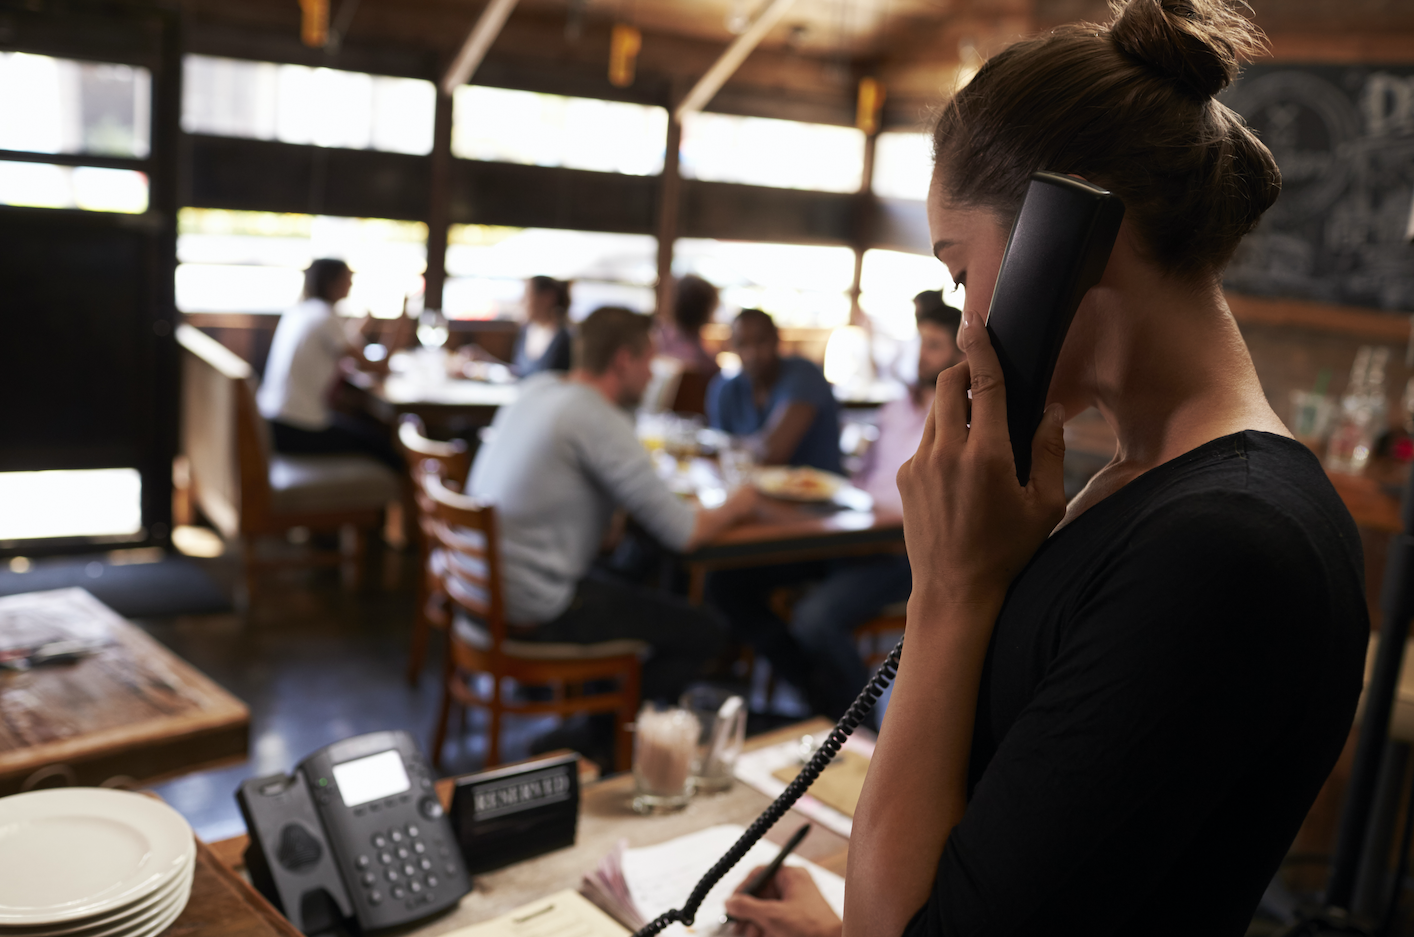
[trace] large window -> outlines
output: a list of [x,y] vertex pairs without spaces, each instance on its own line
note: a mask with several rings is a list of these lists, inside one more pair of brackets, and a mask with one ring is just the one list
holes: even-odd
[[151,80],[147,69],[124,65],[80,62],[24,53],[0,53],[0,149],[58,154],[88,154],[146,159],[150,148]]
[[875,158],[872,185],[874,194],[885,197],[923,201],[926,197],[933,171],[932,140],[931,135],[923,133],[886,132],[880,134],[876,140]]
[[656,239],[650,236],[552,229],[525,229],[470,225],[452,225],[446,259],[448,280],[444,288],[444,309],[450,317],[473,319],[517,318],[526,278],[544,275],[572,281],[570,314],[576,321],[602,305],[622,305],[643,313],[651,312],[656,302],[652,286],[656,278]]
[[[146,69],[124,65],[82,62],[24,53],[0,53],[0,149],[35,153],[146,159],[150,150],[151,76]],[[146,212],[148,205],[148,180],[144,173],[129,169],[61,165],[39,162],[0,161],[0,205],[137,213]]]
[[702,112],[689,115],[682,126],[681,165],[683,177],[703,180],[844,193],[858,191],[862,181],[865,135],[855,128]]
[[340,307],[351,316],[367,313],[386,318],[399,315],[408,296],[420,303],[426,254],[426,225],[416,222],[186,208],[179,213],[178,262],[176,285],[177,307],[184,312],[279,312],[299,301],[303,282],[302,272],[315,257],[334,257],[348,261],[355,274],[352,292]]
[[431,152],[436,95],[432,82],[331,69],[190,55],[184,59],[183,128],[188,132],[357,149],[370,149],[421,155]]
[[16,206],[77,209],[125,213],[143,213],[148,208],[148,182],[145,174],[137,171],[90,167],[74,167],[32,162],[0,161],[0,204]]
[[679,239],[675,245],[674,274],[695,273],[721,288],[722,306],[718,313],[719,320],[726,320],[742,308],[754,307],[766,310],[781,327],[837,327],[848,323],[850,307],[848,292],[852,280],[854,255],[848,247],[796,245],[702,239]]
[[460,158],[639,175],[656,175],[662,171],[668,121],[667,111],[660,107],[478,86],[461,86],[454,95],[452,153]]
[[942,290],[946,302],[961,309],[965,294],[963,288],[953,284],[945,265],[930,256],[880,249],[865,251],[861,273],[860,307],[870,316],[877,332],[901,341],[909,340],[917,333],[912,298],[925,290]]
[[108,469],[13,472],[0,473],[0,503],[7,506],[0,514],[0,541],[69,537],[110,537],[120,539],[136,538],[142,533],[141,474],[133,468]]

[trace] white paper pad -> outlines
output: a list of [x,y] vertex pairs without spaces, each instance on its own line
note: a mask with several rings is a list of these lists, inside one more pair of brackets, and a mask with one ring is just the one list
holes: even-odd
[[[722,824],[654,846],[625,850],[622,856],[623,874],[633,901],[647,921],[673,908],[681,907],[700,878],[742,835],[744,827]],[[708,893],[697,914],[695,924],[690,930],[677,923],[663,932],[670,935],[715,934],[725,911],[725,900],[757,866],[769,864],[780,851],[780,845],[763,840],[757,842],[742,860]],[[803,867],[809,872],[829,904],[839,916],[843,913],[845,883],[843,878],[793,854],[785,860],[787,865]]]

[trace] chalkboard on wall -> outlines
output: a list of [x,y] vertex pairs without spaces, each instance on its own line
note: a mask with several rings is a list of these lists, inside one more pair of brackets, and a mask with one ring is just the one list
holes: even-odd
[[1414,249],[1406,240],[1414,191],[1414,66],[1251,66],[1222,99],[1244,117],[1274,154],[1283,176],[1283,192],[1256,231],[1247,237],[1226,273],[1226,285],[1237,292],[1414,312]]

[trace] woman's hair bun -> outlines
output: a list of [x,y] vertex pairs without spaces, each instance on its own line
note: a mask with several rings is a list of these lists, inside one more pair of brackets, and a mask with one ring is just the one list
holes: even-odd
[[1212,97],[1228,86],[1237,75],[1241,62],[1263,53],[1266,48],[1264,35],[1233,3],[1226,0],[1113,0],[1112,5],[1115,16],[1109,30],[1112,41],[1125,53],[1159,74],[1180,83],[1202,99]]

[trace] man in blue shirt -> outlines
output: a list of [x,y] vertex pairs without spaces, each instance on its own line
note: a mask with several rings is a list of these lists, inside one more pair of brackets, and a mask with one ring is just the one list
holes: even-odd
[[744,437],[762,464],[808,466],[834,473],[841,473],[839,410],[830,385],[817,365],[798,356],[781,357],[777,329],[770,315],[759,309],[744,309],[732,325],[732,347],[742,361],[741,373],[731,378],[717,377],[708,389],[707,410],[711,425],[735,436]]

